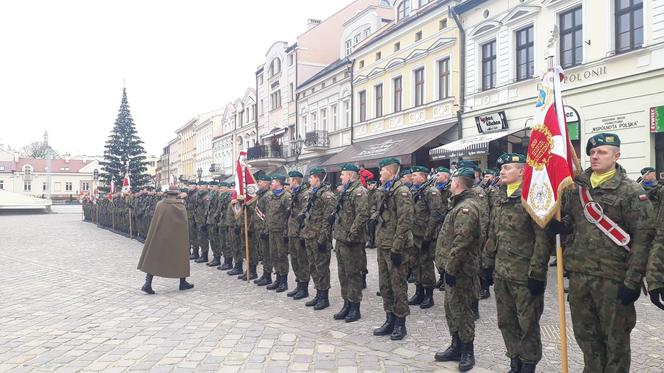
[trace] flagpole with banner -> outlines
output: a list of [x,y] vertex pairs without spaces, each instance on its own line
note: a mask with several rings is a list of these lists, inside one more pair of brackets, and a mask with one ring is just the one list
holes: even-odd
[[[564,74],[560,67],[553,67],[553,57],[549,57],[549,68],[538,85],[538,92],[533,124],[527,152],[527,160],[522,191],[522,203],[535,222],[542,228],[546,228],[551,219],[561,220],[561,199],[565,190],[573,188],[575,175],[580,169],[578,158],[570,141],[567,125],[564,113],[561,89],[561,84]],[[557,290],[559,317],[562,373],[568,373],[567,342],[564,290],[564,271],[563,252],[560,235],[556,234]]]
[[246,151],[242,150],[239,155],[236,166],[236,192],[238,197],[243,196],[243,211],[245,247],[246,274],[247,282],[250,282],[250,261],[248,235],[248,209],[249,205],[253,200],[256,194],[256,183],[250,170],[246,162]]

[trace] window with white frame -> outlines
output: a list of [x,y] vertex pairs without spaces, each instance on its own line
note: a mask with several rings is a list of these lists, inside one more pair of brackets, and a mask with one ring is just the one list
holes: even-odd
[[345,55],[347,56],[351,54],[352,52],[352,41],[349,39],[345,41]]
[[275,91],[271,94],[271,110],[274,110],[282,107],[281,99],[281,96],[280,89]]
[[72,182],[65,182],[65,191],[72,191],[73,189],[73,187]]
[[311,125],[312,131],[315,131],[317,128],[317,113],[315,112],[313,112],[310,114],[311,118]]
[[449,78],[450,74],[449,67],[449,58],[444,58],[446,59],[439,60],[437,64],[438,70],[438,99],[444,99],[449,97]]
[[364,90],[359,92],[359,121],[362,122],[366,120],[366,91]]
[[482,90],[486,90],[490,89],[495,88],[496,84],[496,40],[489,41],[490,42],[483,44],[481,48],[482,68]]
[[338,128],[338,106],[339,105],[335,104],[331,106],[332,120],[332,131],[336,131]]
[[643,0],[615,0],[615,47],[616,53],[624,53],[639,48],[643,45],[644,26],[643,11]]
[[309,131],[307,120],[307,114],[301,116],[301,118],[302,124],[305,129],[305,131]]
[[82,182],[81,187],[82,191],[89,191],[89,183],[87,182]]
[[293,100],[294,102],[294,84],[292,83],[290,83],[290,90],[289,95],[291,103]]
[[26,181],[28,180],[24,181],[24,190],[25,192],[30,191],[31,191],[31,181]]
[[4,189],[4,180],[1,180],[0,178],[0,190]]
[[395,113],[401,111],[402,109],[402,90],[403,92],[402,83],[402,77],[400,76],[398,77],[393,78],[393,88],[394,92],[393,99],[393,110]]
[[516,32],[516,70],[517,80],[523,80],[531,78],[534,76],[534,27],[531,25]]
[[326,131],[328,130],[327,125],[327,110],[328,109],[324,108],[320,110],[321,120],[322,125],[321,129]]
[[409,15],[410,11],[410,7],[409,4],[410,0],[403,0],[397,7],[397,21],[399,21],[405,18]]
[[270,68],[270,77],[272,77],[280,73],[281,71],[281,62],[279,58],[274,58],[271,63]]
[[560,41],[560,59],[561,67],[566,68],[576,66],[581,64],[583,59],[583,40],[582,7],[580,6],[560,14],[559,19]]
[[375,107],[375,117],[381,117],[383,114],[383,84],[379,84],[374,87]]
[[414,83],[415,105],[413,106],[420,106],[424,104],[424,67],[415,70],[413,74],[414,79]]
[[351,117],[350,100],[345,100],[343,104],[344,106],[344,125],[346,128],[350,126],[351,126]]

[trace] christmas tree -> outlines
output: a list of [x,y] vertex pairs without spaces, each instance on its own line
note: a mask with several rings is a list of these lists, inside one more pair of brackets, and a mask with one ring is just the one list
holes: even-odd
[[100,175],[101,181],[101,185],[108,189],[112,180],[115,180],[116,185],[121,185],[125,174],[128,170],[131,180],[132,191],[138,191],[150,181],[150,176],[145,173],[147,169],[145,161],[145,151],[143,147],[143,142],[138,135],[129,108],[126,92],[126,88],[123,88],[123,95],[119,111],[112,131],[105,145],[104,156],[104,160],[100,162],[102,171]]

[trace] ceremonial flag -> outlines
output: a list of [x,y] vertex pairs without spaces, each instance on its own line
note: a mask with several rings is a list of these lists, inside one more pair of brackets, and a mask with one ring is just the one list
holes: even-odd
[[122,190],[123,193],[128,193],[131,191],[131,187],[130,182],[129,172],[127,171],[125,174],[123,181],[123,185]]
[[257,184],[249,167],[246,163],[246,151],[241,151],[236,164],[235,181],[235,191],[238,196],[242,195],[246,204],[248,204],[255,198],[257,190]]
[[111,200],[114,193],[115,195],[116,191],[115,181],[112,178],[110,185],[110,191],[108,195],[107,196],[108,199]]
[[545,73],[538,85],[538,92],[533,124],[527,154],[527,163],[523,180],[522,195],[522,203],[533,219],[543,229],[548,223],[560,210],[560,197],[564,189],[571,187],[576,170],[580,169],[578,160],[570,141],[564,113],[560,84],[564,76],[561,68],[554,68]]

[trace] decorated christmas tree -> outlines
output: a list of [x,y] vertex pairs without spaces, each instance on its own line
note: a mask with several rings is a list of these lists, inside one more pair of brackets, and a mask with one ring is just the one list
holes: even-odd
[[104,156],[104,160],[100,162],[102,171],[100,175],[101,180],[101,184],[107,191],[112,179],[116,181],[116,185],[121,185],[125,175],[128,171],[131,182],[131,187],[132,191],[136,191],[147,185],[150,180],[150,176],[145,173],[147,169],[145,163],[145,151],[143,147],[143,142],[138,135],[130,111],[125,88],[123,94],[119,111],[112,131],[105,145]]

